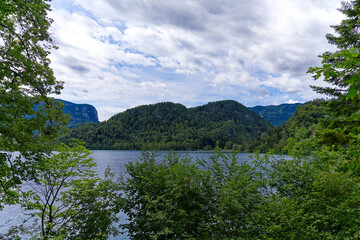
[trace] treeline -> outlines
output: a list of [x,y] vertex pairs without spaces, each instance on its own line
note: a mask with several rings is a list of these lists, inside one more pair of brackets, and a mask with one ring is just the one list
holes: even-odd
[[319,123],[326,118],[329,117],[329,113],[326,113],[326,106],[327,102],[321,99],[317,99],[306,103],[305,105],[299,105],[296,110],[295,114],[290,117],[288,121],[284,122],[284,124],[277,126],[262,134],[258,137],[253,139],[249,145],[247,150],[250,152],[254,152],[258,151],[262,153],[270,152],[284,154],[288,153],[287,146],[295,141],[301,141],[302,139],[306,139],[317,134],[317,130],[319,127]]
[[137,107],[116,115],[104,122],[96,124],[91,124],[83,125],[73,129],[68,133],[60,138],[61,142],[68,143],[74,138],[82,139],[90,149],[116,149],[121,150],[125,149],[130,150],[150,149],[173,150],[212,150],[218,141],[221,148],[230,149],[235,149],[239,148],[253,138],[261,134],[271,128],[271,124],[264,120],[257,114],[236,101],[220,101],[189,109],[182,105],[168,102],[151,105],[146,105]]
[[250,107],[248,108],[257,113],[262,117],[268,121],[274,126],[278,126],[283,124],[285,122],[294,114],[296,110],[299,105],[302,105],[302,103],[297,103],[293,104],[283,104],[279,105],[261,106]]
[[170,155],[160,161],[148,152],[144,154],[140,162],[130,163],[127,167],[128,179],[123,183],[124,203],[123,210],[129,218],[129,222],[121,226],[127,230],[131,239],[294,239],[357,239],[360,233],[358,229],[360,205],[360,197],[359,170],[347,170],[347,165],[338,161],[341,154],[325,148],[316,152],[310,157],[304,156],[287,159],[268,156],[256,156],[249,162],[240,162],[234,154],[217,153],[208,160],[204,161],[185,158],[181,159],[176,155]]

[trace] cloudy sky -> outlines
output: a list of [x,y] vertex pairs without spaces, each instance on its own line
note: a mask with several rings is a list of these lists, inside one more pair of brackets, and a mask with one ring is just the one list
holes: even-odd
[[325,34],[333,32],[329,25],[338,24],[343,17],[336,9],[340,7],[340,0],[97,0],[53,0],[51,16],[54,20],[51,32],[59,49],[50,56],[57,79],[66,82],[60,98],[77,103],[89,103],[97,108],[100,120],[105,120],[117,113],[139,105],[170,101],[183,104],[188,107],[201,105],[211,101],[230,99],[238,101],[246,106],[267,105],[307,101],[318,97],[308,86],[322,83],[313,81],[310,75],[306,73],[308,67],[319,65],[318,54],[334,48],[326,42]]

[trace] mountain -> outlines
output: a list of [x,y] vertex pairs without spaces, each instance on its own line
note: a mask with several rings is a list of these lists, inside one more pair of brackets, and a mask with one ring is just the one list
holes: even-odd
[[62,102],[65,105],[62,109],[64,114],[69,114],[71,117],[67,126],[70,128],[70,129],[85,123],[99,123],[97,111],[95,107],[91,105],[87,104],[77,104],[63,100],[59,99],[55,99]]
[[289,139],[296,139],[297,143],[304,139],[308,138],[315,133],[318,128],[318,122],[326,116],[325,105],[325,100],[317,99],[298,106],[294,114],[282,125],[277,126],[271,129],[267,132],[256,138],[252,141],[247,150],[250,152],[259,151],[262,153],[272,151],[276,153],[287,153],[285,148],[289,143]]
[[277,126],[282,124],[286,121],[294,114],[296,110],[299,105],[304,105],[301,103],[298,103],[294,104],[283,104],[279,105],[261,106],[249,107],[249,110],[250,109],[257,113],[272,124],[272,125]]
[[87,124],[74,128],[60,139],[64,142],[69,142],[73,138],[78,138],[84,140],[88,148],[93,149],[143,149],[182,150],[213,149],[218,141],[221,148],[232,148],[247,142],[271,128],[271,124],[262,118],[256,113],[238,102],[229,100],[209,103],[202,106],[187,109],[184,105],[166,102],[150,105],[145,105],[133,108],[112,117],[107,121],[95,124]]

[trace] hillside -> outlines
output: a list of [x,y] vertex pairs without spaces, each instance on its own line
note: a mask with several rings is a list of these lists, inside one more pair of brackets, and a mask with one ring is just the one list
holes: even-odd
[[297,103],[293,104],[283,104],[279,105],[261,106],[249,107],[249,110],[250,109],[257,113],[272,124],[273,126],[277,126],[281,125],[286,121],[294,114],[296,110],[299,105],[304,105],[301,103]]
[[59,99],[56,100],[63,102],[64,106],[62,109],[64,114],[69,114],[71,117],[67,125],[70,129],[85,123],[97,123],[99,122],[98,118],[97,111],[94,106],[87,104],[77,104],[63,100]]
[[299,138],[299,140],[310,137],[311,135],[315,133],[318,128],[319,121],[325,117],[325,109],[324,100],[314,100],[298,106],[294,114],[283,124],[271,129],[267,132],[258,137],[252,141],[247,150],[250,152],[259,151],[263,153],[267,152],[272,151],[276,153],[286,153],[286,150],[284,148],[288,143],[289,139]]
[[60,139],[64,142],[69,142],[71,138],[77,138],[82,139],[86,142],[86,146],[91,149],[141,149],[184,150],[207,149],[213,149],[218,141],[221,148],[229,148],[246,143],[251,139],[272,128],[271,124],[262,118],[257,114],[236,101],[220,101],[193,108],[187,108],[180,104],[176,104],[168,102],[151,105],[146,105],[133,108],[112,117],[107,121],[96,124],[86,124],[75,128]]

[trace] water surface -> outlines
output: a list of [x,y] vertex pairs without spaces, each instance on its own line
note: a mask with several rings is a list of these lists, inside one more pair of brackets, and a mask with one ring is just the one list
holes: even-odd
[[[91,156],[97,164],[94,170],[102,177],[106,168],[110,167],[117,177],[118,176],[125,175],[126,168],[126,164],[139,161],[142,154],[142,152],[140,151],[109,150],[93,150]],[[5,233],[10,226],[20,224],[24,216],[22,209],[18,206],[8,206],[2,211],[0,211],[0,233]],[[180,155],[180,157],[184,157],[188,156],[195,160],[196,158],[206,160],[211,156],[215,154],[213,152],[195,151],[177,151],[176,153]],[[249,153],[239,153],[237,157],[239,161],[244,161],[249,160]],[[157,159],[161,160],[170,153],[167,151],[160,151],[156,152],[158,156]],[[125,235],[109,238],[112,240],[125,240],[130,239]],[[120,223],[126,223],[126,215],[120,213]]]

